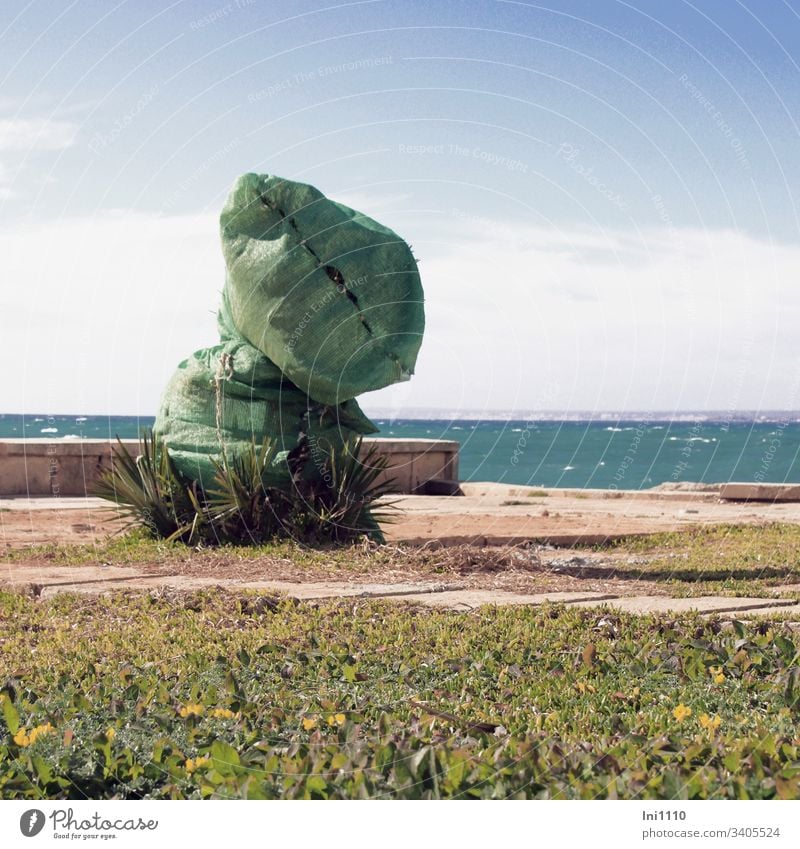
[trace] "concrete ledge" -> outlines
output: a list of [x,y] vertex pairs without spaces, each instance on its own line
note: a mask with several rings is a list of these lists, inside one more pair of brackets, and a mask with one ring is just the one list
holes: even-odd
[[735,501],[782,502],[800,502],[800,484],[768,484],[740,483],[732,482],[721,485],[719,496],[722,500]]
[[[0,496],[71,496],[86,497],[102,471],[111,467],[111,442],[102,440],[0,439]],[[379,456],[388,458],[390,467],[386,477],[394,479],[394,491],[401,493],[421,491],[430,479],[457,479],[459,442],[455,441],[430,439],[374,439],[364,439],[365,448],[376,447]],[[133,452],[138,444],[138,440],[121,440]]]
[[523,497],[527,498],[548,497],[596,499],[614,500],[623,499],[645,501],[717,502],[720,496],[718,489],[700,490],[676,490],[662,489],[626,490],[558,488],[526,485],[517,485],[492,482],[463,482],[460,487],[464,495],[470,497],[499,497],[508,498]]

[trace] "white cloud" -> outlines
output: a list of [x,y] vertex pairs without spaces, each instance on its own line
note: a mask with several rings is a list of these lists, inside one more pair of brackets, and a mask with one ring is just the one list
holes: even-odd
[[[800,246],[768,244],[730,231],[569,232],[459,219],[433,234],[418,227],[397,227],[413,241],[423,274],[428,325],[416,374],[410,383],[366,396],[366,408],[438,407],[449,409],[705,409],[795,408],[800,406],[796,338],[800,315],[800,291],[794,286]],[[161,391],[178,362],[196,349],[216,344],[215,312],[225,277],[215,215],[159,217],[121,212],[0,231],[0,336],[4,361],[4,411],[153,414]]]
[[159,217],[124,213],[109,213],[94,218],[57,220],[44,225],[0,231],[0,279],[3,283],[0,307],[0,335],[5,362],[15,364],[5,372],[3,402],[4,411],[153,413],[162,388],[180,360],[198,348],[214,344],[217,338],[214,315],[224,276],[216,216]]
[[[0,118],[0,153],[4,158],[0,162],[0,201],[4,201],[22,194],[12,186],[12,173],[15,181],[19,182],[21,170],[25,170],[22,164],[31,153],[56,152],[71,147],[75,142],[79,128],[77,124],[70,121],[45,118]],[[37,169],[40,175],[45,172],[41,169]]]
[[78,130],[78,125],[69,121],[40,118],[25,119],[15,118],[11,119],[0,119],[0,151],[16,151],[20,152],[36,150],[43,151],[57,151],[73,146]]
[[372,217],[384,213],[388,210],[395,210],[410,201],[414,197],[409,193],[381,194],[380,191],[346,191],[336,195],[336,201]]
[[8,172],[1,160],[0,163],[0,200],[5,200],[14,195],[13,192],[7,187]]
[[[434,240],[413,238],[426,292],[427,330],[408,406],[433,406],[451,409],[661,409],[706,409],[795,408],[800,405],[797,330],[800,313],[800,294],[793,282],[800,259],[800,246],[770,244],[731,231],[655,230],[636,234],[600,230],[567,232],[486,221],[457,220]],[[365,401],[368,408],[392,407],[390,394],[374,393]]]

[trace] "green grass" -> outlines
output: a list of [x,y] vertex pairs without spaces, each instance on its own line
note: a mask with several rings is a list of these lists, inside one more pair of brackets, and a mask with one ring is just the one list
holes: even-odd
[[765,588],[785,584],[800,583],[800,526],[780,523],[770,523],[761,525],[732,525],[700,526],[676,532],[654,534],[646,537],[628,538],[615,542],[607,551],[629,554],[634,561],[632,568],[621,564],[622,574],[627,578],[663,581],[671,595],[765,595]]
[[790,630],[780,624],[721,624],[696,618],[626,617],[598,610],[560,608],[484,608],[469,614],[421,609],[384,602],[351,602],[299,605],[259,595],[210,591],[183,596],[153,593],[94,597],[62,595],[38,603],[25,596],[0,592],[0,635],[6,676],[0,725],[0,798],[214,797],[385,798],[767,798],[800,796],[798,641]]
[[723,569],[739,569],[760,570],[773,566],[792,569],[800,572],[800,525],[784,523],[765,523],[757,525],[742,525],[730,524],[689,527],[680,531],[625,538],[614,543],[611,548],[618,548],[634,554],[663,555],[664,560],[655,560],[654,564],[670,562],[674,565],[676,555],[682,558],[686,567],[705,571],[717,565]]
[[135,529],[94,544],[71,544],[49,543],[8,550],[0,554],[0,563],[46,561],[56,566],[83,566],[101,563],[119,566],[153,563],[165,566],[180,563],[229,563],[265,560],[291,560],[293,564],[305,567],[350,570],[373,564],[396,562],[397,550],[364,543],[344,546],[332,545],[313,548],[291,540],[275,540],[257,545],[223,545],[211,547],[198,546],[191,547],[179,542],[170,542],[150,537],[144,529]]
[[119,565],[152,561],[157,558],[171,559],[185,557],[188,550],[184,545],[153,539],[140,529],[116,535],[96,544],[78,544],[44,543],[6,550],[0,554],[0,562],[27,562],[33,559],[51,561],[53,565],[76,566],[100,562],[107,562]]

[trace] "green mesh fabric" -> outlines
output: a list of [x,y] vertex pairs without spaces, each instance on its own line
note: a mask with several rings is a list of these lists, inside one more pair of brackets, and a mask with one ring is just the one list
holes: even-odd
[[164,392],[154,428],[165,440],[180,471],[207,487],[214,476],[212,458],[220,459],[223,445],[228,456],[270,435],[281,448],[270,485],[288,485],[287,455],[306,437],[311,448],[305,474],[319,474],[326,455],[353,437],[377,431],[353,399],[358,395],[411,377],[424,330],[423,296],[416,263],[407,244],[389,229],[343,205],[331,201],[313,187],[272,176],[248,174],[238,179],[224,206],[220,219],[222,246],[228,272],[218,317],[220,344],[194,353],[180,364]]
[[424,330],[423,295],[416,263],[408,245],[391,230],[349,208],[328,199],[314,187],[273,177],[249,174],[239,178],[220,215],[222,246],[228,271],[223,310],[243,337],[278,366],[284,375],[316,401],[332,405],[411,377]]

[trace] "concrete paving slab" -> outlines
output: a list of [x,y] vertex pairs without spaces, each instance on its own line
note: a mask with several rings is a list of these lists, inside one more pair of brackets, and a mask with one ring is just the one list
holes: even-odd
[[648,596],[635,596],[633,597],[623,597],[605,602],[588,601],[578,602],[575,606],[590,607],[607,604],[623,612],[639,614],[660,613],[683,613],[693,611],[704,613],[722,613],[744,611],[750,609],[766,608],[773,609],[795,605],[794,600],[747,597],[738,598],[730,597],[713,597],[675,598]]
[[381,598],[406,597],[415,598],[420,595],[438,595],[462,590],[461,584],[411,583],[377,584],[373,583],[317,582],[298,583],[294,582],[265,580],[263,581],[242,581],[230,582],[229,586],[239,589],[253,589],[279,592],[303,600],[309,600],[333,598]]
[[0,584],[15,586],[33,584],[47,585],[54,584],[70,584],[127,579],[143,576],[142,571],[129,567],[117,567],[113,566],[103,567],[95,565],[91,566],[60,567],[56,566],[33,566],[12,563],[0,565]]
[[[40,597],[50,597],[59,592],[100,593],[122,590],[142,590],[164,588],[180,591],[189,591],[214,587],[238,591],[250,589],[284,595],[303,601],[311,601],[338,598],[379,598],[385,595],[380,592],[363,591],[360,585],[325,583],[298,583],[279,581],[252,581],[229,579],[217,576],[207,577],[184,575],[136,575],[128,579],[114,578],[71,583],[65,582],[40,585]],[[406,594],[435,592],[435,588],[427,586],[418,591],[414,585],[402,585],[400,590],[389,590],[384,594],[390,597],[401,592]]]
[[414,547],[423,545],[429,548],[446,548],[465,545],[481,547],[521,546],[533,544],[560,547],[592,546],[605,545],[624,539],[647,537],[650,533],[624,530],[616,533],[551,533],[547,532],[528,535],[518,535],[513,533],[489,534],[471,532],[460,534],[447,534],[433,538],[426,536],[393,536],[390,541],[400,544]]
[[216,588],[224,589],[229,587],[228,583],[217,577],[195,577],[182,575],[172,576],[147,576],[137,575],[128,579],[121,578],[102,581],[92,581],[77,583],[65,583],[38,585],[37,590],[38,597],[43,599],[50,598],[60,593],[76,593],[98,595],[114,591],[132,590],[133,591],[150,590],[166,588],[182,591]]
[[405,601],[435,607],[442,607],[455,609],[464,608],[475,608],[484,605],[540,605],[546,602],[572,604],[577,602],[610,600],[616,598],[616,595],[588,592],[559,592],[532,594],[520,594],[500,591],[484,590],[464,590],[460,591],[448,591],[432,594],[421,594],[392,597],[393,601]]
[[[48,597],[61,592],[100,593],[116,590],[144,590],[166,587],[180,591],[217,587],[238,590],[250,589],[278,593],[305,601],[339,598],[381,598],[442,608],[470,609],[485,605],[540,605],[548,602],[587,607],[608,605],[620,611],[637,614],[699,612],[705,614],[734,614],[738,617],[777,614],[783,619],[800,620],[800,604],[794,599],[751,597],[720,597],[672,598],[652,596],[619,597],[612,593],[590,592],[515,593],[496,590],[464,589],[463,584],[427,581],[387,583],[340,581],[301,582],[273,580],[253,580],[230,578],[224,575],[194,576],[190,574],[146,573],[134,567],[108,566],[55,566],[9,563],[0,567],[0,585],[15,588],[33,587],[38,597]],[[788,584],[769,589],[773,592],[800,592],[800,584]]]
[[788,606],[752,608],[744,611],[736,618],[752,618],[762,616],[780,617],[783,620],[795,622],[800,622],[800,604],[794,603]]
[[413,582],[395,583],[315,582],[297,582],[273,580],[242,580],[221,575],[209,576],[197,576],[168,573],[145,573],[134,568],[116,567],[44,567],[17,565],[5,569],[0,568],[0,585],[15,587],[36,586],[38,594],[49,597],[56,592],[77,592],[96,593],[119,589],[147,589],[164,586],[183,591],[216,586],[239,590],[250,589],[280,593],[303,600],[334,598],[376,598],[424,594],[428,595],[463,590],[463,585],[454,583]]

